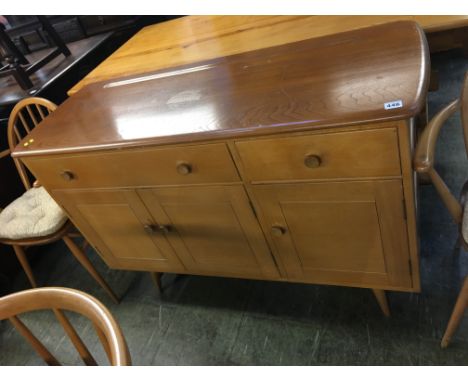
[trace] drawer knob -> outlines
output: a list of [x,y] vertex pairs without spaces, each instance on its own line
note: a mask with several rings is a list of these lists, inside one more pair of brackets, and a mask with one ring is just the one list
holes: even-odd
[[304,160],[304,163],[306,167],[311,168],[316,168],[320,166],[321,164],[321,160],[320,156],[316,155],[307,155]]
[[192,168],[190,164],[186,163],[179,163],[177,166],[177,170],[179,174],[183,175],[187,175],[191,173],[192,172]]
[[271,231],[274,236],[279,237],[285,234],[286,232],[286,228],[278,225],[274,225],[276,226],[272,226]]
[[70,171],[64,171],[60,174],[63,179],[67,181],[73,181],[71,180],[75,179],[75,175]]

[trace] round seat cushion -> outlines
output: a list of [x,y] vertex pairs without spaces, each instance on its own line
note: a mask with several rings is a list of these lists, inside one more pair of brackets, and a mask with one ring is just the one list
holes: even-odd
[[59,230],[67,220],[67,216],[56,202],[52,198],[43,187],[38,187],[30,189],[0,212],[0,238],[13,240],[31,238],[45,236],[52,234]]

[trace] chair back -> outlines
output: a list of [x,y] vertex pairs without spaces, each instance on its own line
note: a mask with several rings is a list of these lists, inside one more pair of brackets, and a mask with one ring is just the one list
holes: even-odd
[[131,359],[125,339],[119,325],[106,307],[95,298],[83,292],[73,289],[58,287],[46,287],[27,290],[5,296],[0,298],[0,320],[9,319],[14,326],[48,365],[60,365],[60,363],[17,316],[21,314],[33,311],[49,309],[53,311],[57,319],[63,327],[84,363],[90,366],[98,364],[93,357],[66,316],[63,310],[73,311],[86,317],[92,321],[97,335],[106,353],[111,365],[131,365]]
[[[11,113],[9,118],[7,132],[10,153],[24,137],[46,117],[57,108],[57,105],[50,101],[43,98],[34,97],[30,97],[22,100],[16,104]],[[19,159],[13,158],[16,167],[20,177],[26,189],[31,189],[31,183],[26,168]]]

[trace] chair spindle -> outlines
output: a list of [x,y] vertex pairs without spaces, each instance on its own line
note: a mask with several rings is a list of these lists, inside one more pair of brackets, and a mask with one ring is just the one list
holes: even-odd
[[30,117],[33,122],[34,126],[36,126],[38,125],[38,121],[31,108],[30,105],[26,105],[26,108],[28,113]]
[[33,334],[25,324],[16,316],[13,316],[9,318],[10,321],[15,327],[18,331],[30,344],[43,360],[50,366],[60,366],[60,363],[58,361],[49,351]]
[[[28,134],[31,131],[29,126],[26,120],[21,111],[18,114],[19,117],[23,125],[23,127],[26,131]],[[22,138],[22,137],[18,139],[21,140]]]
[[66,316],[65,313],[58,309],[53,309],[55,316],[62,326],[76,349],[84,363],[88,366],[97,366],[97,362],[92,355]]

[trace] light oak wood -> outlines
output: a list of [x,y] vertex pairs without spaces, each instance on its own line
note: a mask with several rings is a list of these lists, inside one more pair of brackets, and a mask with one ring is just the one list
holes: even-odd
[[[416,171],[423,174],[428,174],[434,186],[446,207],[454,220],[458,224],[459,236],[459,240],[465,249],[468,249],[468,244],[464,239],[462,231],[463,221],[467,218],[462,215],[464,215],[466,199],[468,192],[468,180],[463,186],[460,200],[455,197],[434,167],[435,159],[435,149],[439,132],[444,125],[448,118],[452,116],[455,112],[461,109],[461,120],[465,138],[466,152],[468,156],[468,117],[467,113],[468,97],[468,74],[466,72],[460,97],[446,106],[433,117],[424,130],[415,152],[414,163]],[[468,306],[468,275],[464,282],[448,324],[444,335],[441,342],[443,348],[447,347],[461,320],[464,312]],[[456,249],[460,249],[458,243]]]
[[[397,22],[283,45],[202,62],[192,65],[91,85],[75,96],[68,99],[49,117],[42,122],[42,128],[33,130],[27,139],[34,139],[34,144],[23,147],[24,142],[12,153],[13,157],[39,156],[108,150],[159,145],[191,144],[201,142],[275,134],[317,130],[329,127],[348,127],[354,125],[404,120],[414,117],[424,106],[429,80],[429,59],[426,41],[422,31],[418,25],[410,22]],[[385,103],[401,100],[401,107],[385,109]],[[161,170],[161,176],[174,169],[172,160]],[[184,158],[173,159],[190,162]]]
[[153,217],[159,224],[166,225],[171,228],[165,235],[172,247],[184,264],[187,271],[193,273],[207,272],[214,275],[221,274],[236,277],[247,277],[251,276],[269,279],[275,279],[279,276],[251,207],[242,186],[202,186],[198,187],[144,189],[138,191]]
[[[187,184],[225,182],[235,182],[240,180],[235,166],[225,144],[206,144],[165,148],[111,152],[90,155],[86,154],[45,158],[28,162],[29,167],[34,174],[49,174],[41,177],[41,183],[49,188],[61,188],[112,187],[152,186],[164,184]],[[190,164],[192,170],[184,174],[179,173],[178,167],[182,164]]]
[[413,290],[420,293],[419,250],[419,240],[417,218],[418,179],[413,169],[412,165],[416,134],[416,122],[414,118],[408,121],[400,121],[398,132],[401,165],[402,173],[402,181],[406,224],[408,235],[408,241],[410,256],[410,268],[413,284]]
[[1,159],[10,155],[10,150],[8,149],[6,149],[0,152],[0,159]]
[[93,366],[96,362],[63,312],[65,310],[75,312],[88,318],[98,329],[102,336],[100,339],[108,350],[109,360],[112,365],[131,365],[131,360],[126,342],[120,327],[106,307],[99,301],[90,295],[74,289],[54,287],[38,288],[15,293],[0,298],[0,320],[9,319],[15,327],[25,338],[44,361],[50,365],[59,365],[60,363],[29,329],[17,316],[29,312],[48,309],[52,310],[79,353],[85,364]]
[[[96,333],[105,352],[109,361],[110,360],[112,359],[112,353],[109,342],[106,337],[106,336],[99,326],[95,323],[93,321],[93,326]],[[130,355],[127,347],[127,358],[130,359]]]
[[[259,139],[237,142],[236,147],[239,152],[245,173],[249,180],[256,182],[262,182],[276,180],[321,179],[339,178],[401,176],[398,148],[398,138],[396,128],[389,127],[385,129],[335,133],[316,135],[266,139]],[[314,165],[308,166],[305,161],[310,160],[309,156],[315,156]],[[265,167],[269,167],[269,171],[264,171]],[[360,145],[364,141],[367,145]]]
[[448,210],[456,223],[461,224],[463,216],[463,211],[459,202],[453,195],[443,180],[434,168],[432,168],[427,172],[434,186],[441,197]]
[[149,231],[144,226],[157,226],[155,220],[148,212],[135,191],[131,190],[71,190],[69,191],[54,191],[53,194],[57,201],[64,207],[80,230],[100,254],[108,265],[114,268],[147,270],[180,272],[185,269],[170,245],[159,230]]
[[457,223],[461,223],[462,211],[460,203],[450,191],[442,179],[434,168],[435,156],[435,147],[440,131],[447,119],[460,109],[460,100],[456,99],[436,114],[431,120],[423,132],[419,140],[414,157],[414,166],[416,171],[420,173],[427,173],[437,190],[448,210]]
[[[110,267],[158,273],[167,272],[350,286],[379,290],[420,291],[415,204],[415,180],[411,165],[413,119],[425,105],[429,74],[428,49],[420,28],[411,23],[398,23],[221,58],[199,64],[91,85],[68,100],[30,136],[34,138],[34,146],[16,148],[13,155],[21,159],[67,212],[75,224]],[[403,107],[385,110],[384,101],[403,100]],[[72,122],[66,123],[66,115],[76,115]]]
[[56,366],[60,365],[60,363],[37,338],[21,320],[15,315],[8,318],[18,332],[29,342],[31,346],[46,363],[47,365],[52,366]]
[[37,288],[37,283],[34,276],[25,252],[22,246],[16,245],[12,246],[19,261],[22,267],[25,272],[30,283],[33,288]]
[[319,184],[277,185],[254,186],[253,190],[260,205],[260,213],[265,217],[264,227],[271,232],[265,232],[273,244],[272,248],[281,259],[287,271],[288,279],[306,282],[364,286],[397,287],[411,289],[412,285],[409,267],[409,257],[403,212],[403,198],[400,181],[343,182]]
[[[79,262],[83,265],[95,280],[103,287],[113,300],[114,302],[118,302],[117,297],[108,285],[95,269],[80,248],[67,236],[72,228],[72,224],[67,220],[57,231],[45,236],[18,239],[0,238],[0,243],[13,246],[15,253],[27,276],[33,288],[37,288],[37,284],[23,248],[35,245],[41,245],[50,243],[58,240],[63,239]],[[22,100],[14,107],[8,120],[7,135],[10,151],[12,151],[26,135],[30,135],[33,129],[42,122],[53,112],[56,110],[57,106],[48,100],[36,97],[30,97]],[[40,186],[36,179],[32,184],[30,176],[24,164],[16,158],[13,158],[20,177],[26,189]],[[21,147],[28,147],[34,144],[34,138],[27,137]]]
[[84,363],[88,366],[95,366],[98,364],[94,358],[66,316],[60,309],[52,309],[57,319],[60,323],[76,349]]
[[390,310],[388,304],[387,298],[384,290],[374,289],[372,289],[374,295],[381,309],[383,314],[387,317],[391,316],[390,315]]
[[464,280],[463,284],[458,296],[455,306],[451,315],[441,342],[441,347],[444,348],[448,346],[450,342],[452,337],[455,333],[465,312],[468,307],[468,276],[466,276]]
[[[25,136],[31,132],[32,128],[38,125],[39,121],[43,120],[45,116],[53,112],[57,107],[55,104],[48,100],[37,97],[30,97],[22,100],[16,104],[11,113],[8,121],[7,136],[10,151],[12,151]],[[26,189],[30,189],[31,185],[26,168],[25,168],[23,163],[17,159],[13,158],[16,167],[23,183]],[[29,115],[33,115],[31,108],[32,104],[38,111],[41,110],[39,117],[34,117],[28,121],[24,115],[24,110],[27,109]],[[26,147],[33,142],[29,141],[23,142],[24,147]],[[46,113],[40,109],[42,108],[46,109]]]
[[107,283],[100,275],[86,256],[75,242],[70,238],[64,235],[63,240],[66,245],[75,257],[80,263],[96,281],[107,293],[115,303],[119,304],[119,299],[112,290]]
[[[461,15],[453,16],[435,16],[421,15],[415,16],[393,15],[389,16],[363,15],[356,16],[333,15],[329,16],[189,16],[146,27],[139,32],[72,88],[67,93],[72,96],[87,85],[97,82],[125,76],[138,74],[154,70],[189,64],[203,60],[226,56],[328,35],[399,20],[412,20],[417,22],[429,36],[432,51],[438,51],[457,46],[451,41],[447,44],[444,32],[458,29],[468,26],[468,16]],[[437,31],[439,36],[432,37]]]

